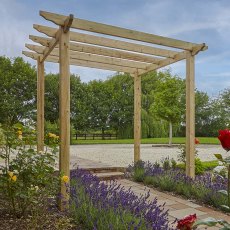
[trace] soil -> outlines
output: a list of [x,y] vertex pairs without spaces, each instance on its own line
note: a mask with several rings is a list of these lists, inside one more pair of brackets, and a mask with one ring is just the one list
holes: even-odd
[[[44,217],[38,221],[38,224],[32,224],[32,217],[28,214],[20,218],[17,217],[11,213],[10,213],[9,209],[6,209],[6,207],[5,203],[1,200],[0,201],[0,230],[53,230],[82,230],[82,228],[72,224],[68,216],[61,213],[55,208],[48,212],[47,213]],[[60,219],[65,220],[66,226],[65,224],[61,225],[60,224]]]

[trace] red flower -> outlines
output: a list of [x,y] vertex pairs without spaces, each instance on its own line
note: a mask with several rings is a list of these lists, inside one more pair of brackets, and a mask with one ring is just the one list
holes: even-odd
[[200,144],[200,142],[198,138],[195,138],[195,144]]
[[196,220],[197,219],[196,214],[192,214],[194,215],[189,215],[178,221],[177,225],[177,229],[182,230],[191,230],[193,225]]
[[230,130],[226,129],[224,130],[219,130],[219,134],[218,138],[220,141],[223,148],[227,151],[229,151],[230,149]]

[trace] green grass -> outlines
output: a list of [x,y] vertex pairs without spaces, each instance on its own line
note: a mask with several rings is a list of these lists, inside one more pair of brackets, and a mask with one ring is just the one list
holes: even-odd
[[[80,139],[80,140],[73,139],[72,142],[72,144],[133,144],[135,140],[131,139],[127,139],[111,140],[98,140],[100,139],[94,140],[84,140]],[[141,142],[143,144],[168,144],[168,138],[145,138],[147,139],[142,139]],[[215,144],[219,145],[220,144],[218,139],[215,137],[198,137],[200,144]],[[185,137],[174,137],[173,140],[173,144],[184,144],[185,142]]]

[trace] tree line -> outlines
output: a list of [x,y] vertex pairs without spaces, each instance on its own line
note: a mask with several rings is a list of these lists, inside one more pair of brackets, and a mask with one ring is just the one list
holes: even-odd
[[[71,74],[70,78],[71,82],[71,125],[75,132],[88,132],[92,131],[109,132],[116,132],[120,138],[133,138],[134,86],[133,78],[128,74],[117,73],[113,76],[108,78],[104,81],[100,80],[94,80],[87,83],[81,81],[80,76]],[[159,137],[167,137],[170,131],[172,136],[185,136],[185,81],[178,76],[174,76],[168,71],[162,72],[151,72],[142,76],[142,138]],[[2,125],[7,124],[13,124],[19,122],[36,121],[36,68],[27,63],[21,58],[10,59],[6,57],[0,57],[0,122]],[[196,136],[216,136],[219,129],[224,129],[230,125],[230,87],[220,92],[217,98],[212,98],[205,92],[196,90],[195,94],[196,100],[195,110],[196,124]],[[58,126],[59,112],[59,91],[58,74],[48,73],[45,77],[45,115],[46,125],[54,125]]]

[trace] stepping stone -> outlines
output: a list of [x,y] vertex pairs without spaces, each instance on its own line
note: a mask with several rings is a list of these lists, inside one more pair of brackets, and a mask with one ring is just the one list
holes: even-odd
[[116,180],[123,179],[124,177],[124,173],[122,172],[102,172],[98,173],[94,173],[92,174],[96,176],[101,180]]

